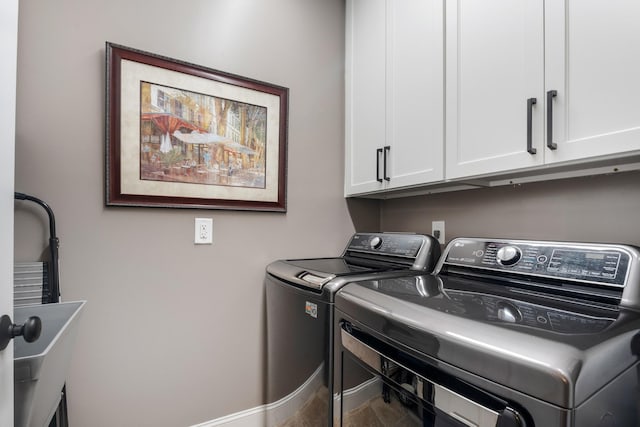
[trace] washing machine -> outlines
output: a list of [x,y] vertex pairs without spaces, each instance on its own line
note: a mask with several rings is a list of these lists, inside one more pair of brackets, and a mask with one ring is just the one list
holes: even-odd
[[267,426],[297,425],[314,426],[329,426],[333,424],[334,379],[333,366],[333,330],[334,314],[333,307],[335,294],[342,286],[350,281],[418,274],[432,271],[440,256],[440,247],[437,239],[427,235],[403,233],[356,233],[350,240],[342,254],[336,257],[280,260],[267,265],[265,279],[267,310]]

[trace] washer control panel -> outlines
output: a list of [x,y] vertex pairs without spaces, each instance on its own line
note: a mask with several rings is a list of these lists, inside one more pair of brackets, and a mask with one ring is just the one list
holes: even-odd
[[361,252],[372,254],[389,255],[411,258],[415,258],[426,241],[426,236],[414,234],[372,233],[356,233],[353,237],[348,246],[346,251]]
[[452,240],[445,251],[443,264],[478,268],[492,271],[492,274],[519,274],[578,281],[620,287],[624,287],[631,261],[630,252],[620,245],[590,244],[567,244],[554,242],[510,241],[475,239],[461,239]]

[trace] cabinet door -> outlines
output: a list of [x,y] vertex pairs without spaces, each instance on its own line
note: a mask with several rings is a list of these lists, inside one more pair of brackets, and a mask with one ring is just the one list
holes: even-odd
[[385,105],[386,101],[385,90],[386,73],[385,68],[385,48],[386,42],[385,19],[385,0],[348,0],[346,6],[346,55],[345,110],[346,114],[345,121],[345,196],[374,191],[383,188],[384,184],[377,181],[376,170],[380,166],[379,176],[382,177],[382,154],[378,155],[377,150],[385,146]]
[[546,91],[556,90],[557,94],[550,102],[552,113],[551,128],[552,138],[545,142],[556,144],[556,149],[545,148],[545,158],[548,163],[585,159],[613,154],[629,154],[640,149],[640,2],[636,0],[618,0],[600,1],[567,0],[546,2]]
[[434,0],[402,0],[388,2],[387,38],[387,139],[390,149],[388,154],[389,172],[391,179],[388,184],[389,188],[403,187],[443,180],[444,120],[444,19],[443,2]]
[[[486,174],[541,165],[543,161],[544,75],[544,13],[542,0],[454,0],[446,2],[446,118],[446,178],[455,178]],[[532,105],[532,148],[538,152],[532,155],[527,149],[527,102],[528,98],[535,98],[537,103]]]

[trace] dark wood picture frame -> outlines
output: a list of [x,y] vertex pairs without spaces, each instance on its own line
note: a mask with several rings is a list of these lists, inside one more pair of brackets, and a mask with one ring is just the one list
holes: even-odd
[[[106,187],[105,202],[107,206],[126,206],[268,211],[286,212],[288,105],[288,88],[278,86],[107,42],[106,49]],[[232,138],[226,121],[234,114],[232,123],[239,123]]]

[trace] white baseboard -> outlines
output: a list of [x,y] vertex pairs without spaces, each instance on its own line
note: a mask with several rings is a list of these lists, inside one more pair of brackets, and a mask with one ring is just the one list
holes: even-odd
[[266,426],[279,426],[289,419],[294,416],[297,411],[323,386],[324,368],[324,362],[322,362],[307,380],[293,392],[286,396],[276,402],[266,405]]
[[[191,427],[255,427],[276,426],[291,418],[304,403],[322,386],[323,371],[324,367],[322,363],[307,380],[300,387],[290,394],[273,403],[259,406],[214,419]],[[370,400],[381,394],[382,381],[378,378],[373,378],[355,387],[344,391],[343,396],[344,405],[343,412],[348,412],[360,406]],[[338,409],[340,406],[340,396],[335,394],[334,400]]]
[[217,427],[221,426],[230,427],[256,427],[275,426],[282,423],[294,415],[301,406],[322,386],[324,373],[324,364],[323,362],[303,384],[290,394],[275,402],[238,412],[196,425],[190,427]]
[[264,427],[266,418],[266,405],[261,405],[261,406],[242,411],[192,426],[193,427],[216,427],[220,426],[231,427]]

